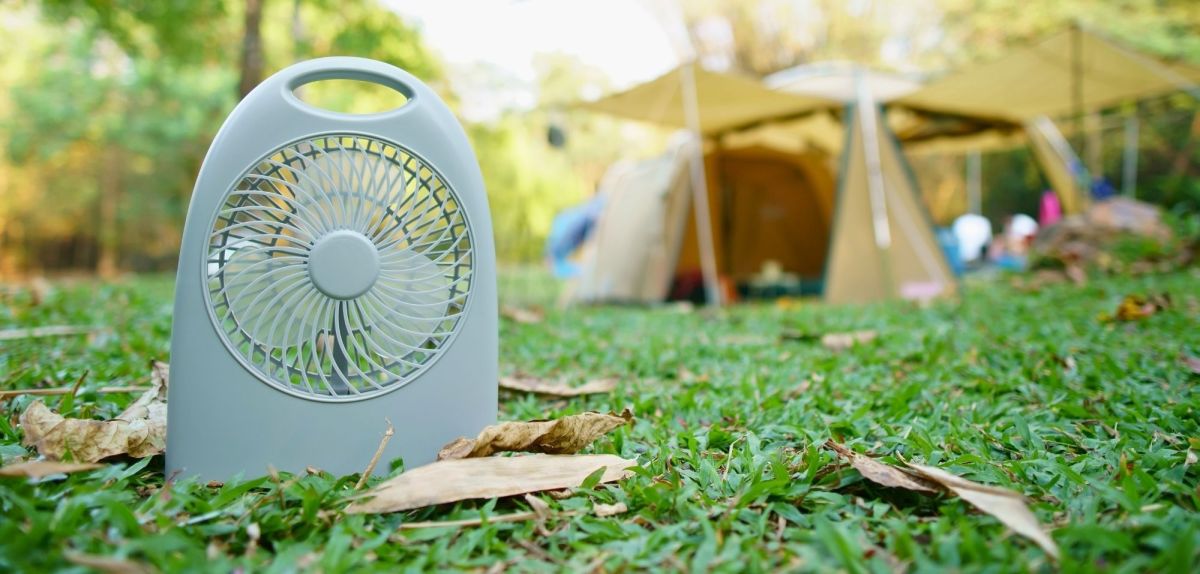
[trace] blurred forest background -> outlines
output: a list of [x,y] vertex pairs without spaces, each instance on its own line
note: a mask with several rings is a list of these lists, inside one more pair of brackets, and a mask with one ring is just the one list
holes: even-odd
[[[391,62],[426,80],[455,107],[456,98],[435,50],[425,44],[418,27],[374,0],[163,0],[0,0],[0,279],[50,272],[95,272],[101,275],[173,269],[193,182],[212,137],[238,99],[267,75],[297,60],[330,55],[355,55]],[[848,60],[882,69],[934,73],[987,58],[1060,29],[1076,20],[1159,56],[1200,62],[1200,3],[1193,0],[1031,1],[1025,0],[708,0],[682,3],[685,20],[703,61],[759,77],[798,64],[827,60]],[[553,213],[588,196],[612,160],[655,151],[663,134],[572,111],[566,104],[610,87],[604,75],[549,47],[537,57],[538,107],[511,111],[489,122],[467,124],[487,183],[501,261],[538,261]],[[1181,210],[1200,210],[1200,125],[1194,99],[1181,95],[1141,104],[1139,196]],[[1046,184],[1025,150],[990,154],[984,158],[985,215],[1034,210],[1035,197]],[[1120,181],[1121,116],[1135,110],[1121,109],[1097,117],[1102,145],[1093,152],[1109,178]],[[379,92],[313,93],[312,98],[346,111],[371,107]],[[961,158],[926,158],[917,166],[925,172],[962,174]],[[545,133],[550,124],[567,126],[566,146],[550,147]],[[703,32],[719,21],[733,36],[724,38]],[[613,30],[614,49],[624,49],[620,32]]]

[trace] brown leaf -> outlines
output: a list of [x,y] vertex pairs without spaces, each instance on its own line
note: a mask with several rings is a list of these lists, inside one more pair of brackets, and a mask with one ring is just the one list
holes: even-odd
[[149,574],[157,571],[153,567],[124,558],[93,555],[74,552],[67,552],[63,555],[71,563],[85,567],[95,571],[107,574]]
[[846,460],[865,478],[883,486],[921,492],[934,493],[938,490],[930,483],[918,477],[913,476],[896,467],[879,462],[873,458],[856,453],[830,439],[824,445],[833,450],[841,457]]
[[438,456],[438,460],[486,457],[498,452],[533,452],[551,454],[574,454],[604,434],[633,420],[631,412],[627,409],[620,414],[588,412],[552,420],[539,420],[524,422],[507,422],[487,427],[474,439],[461,437],[443,447]]
[[1200,358],[1199,358],[1186,355],[1181,357],[1181,361],[1185,367],[1186,367],[1194,374],[1200,374]]
[[619,502],[614,504],[595,504],[593,508],[593,513],[599,517],[607,517],[622,514],[628,511],[628,507],[624,502]]
[[830,333],[826,334],[821,337],[821,344],[826,348],[833,351],[842,351],[850,348],[858,344],[862,344],[870,342],[877,338],[877,332],[873,330],[865,330],[842,333]]
[[532,308],[525,308],[509,305],[505,305],[501,307],[500,314],[504,318],[520,324],[534,324],[541,323],[544,319],[544,314],[540,309]]
[[1086,285],[1088,279],[1086,270],[1077,264],[1070,264],[1066,266],[1065,271],[1066,276],[1071,280],[1071,282],[1077,285]]
[[780,340],[785,341],[814,342],[820,339],[820,333],[797,329],[785,329],[780,332]]
[[67,463],[42,460],[14,463],[0,468],[0,476],[16,477],[39,478],[55,474],[66,474],[91,470],[105,466],[100,464],[88,463]]
[[612,378],[596,379],[590,380],[579,386],[571,386],[561,381],[548,380],[530,376],[513,376],[511,377],[502,377],[499,381],[500,388],[508,390],[548,395],[558,397],[571,397],[589,394],[596,394],[612,392],[616,387],[618,381]]
[[1170,306],[1170,297],[1165,294],[1156,295],[1148,297],[1136,294],[1126,295],[1119,305],[1114,314],[1110,316],[1106,315],[1102,317],[1103,320],[1134,321],[1147,318]]
[[925,478],[942,486],[965,500],[980,510],[995,517],[1013,531],[1033,541],[1054,559],[1058,559],[1059,551],[1055,542],[1042,528],[1036,517],[1027,507],[1025,497],[1016,492],[1006,489],[983,485],[952,474],[938,468],[912,463],[907,463],[909,467]]
[[470,499],[486,499],[580,486],[591,474],[603,468],[599,483],[613,482],[631,475],[629,467],[636,465],[635,461],[608,454],[602,455],[531,455],[507,457],[490,457],[440,461],[408,471],[379,485],[364,496],[371,499],[353,503],[346,511],[350,513],[381,513],[401,511]]
[[40,454],[50,460],[61,460],[69,451],[76,462],[94,462],[110,457],[120,455],[142,458],[162,453],[165,449],[168,376],[168,365],[156,361],[152,366],[151,387],[115,419],[105,421],[85,419],[67,418],[51,410],[40,400],[33,402],[19,417],[24,434],[23,445],[35,446]]

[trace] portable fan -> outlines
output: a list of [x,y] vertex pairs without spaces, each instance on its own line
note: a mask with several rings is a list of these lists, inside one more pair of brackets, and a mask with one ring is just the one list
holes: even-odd
[[[402,456],[409,466],[431,461],[441,446],[458,436],[471,436],[495,420],[497,408],[497,315],[493,237],[483,182],[467,137],[447,107],[419,80],[392,65],[358,58],[325,58],[294,65],[265,80],[237,106],[219,132],[202,166],[185,224],[176,291],[168,407],[167,471],[213,478],[262,473],[269,467],[299,471],[310,465],[337,473],[360,472],[371,458],[389,421],[397,429],[384,460]],[[407,99],[402,107],[377,114],[351,115],[311,107],[293,94],[303,84],[331,78],[375,82],[401,92]]]

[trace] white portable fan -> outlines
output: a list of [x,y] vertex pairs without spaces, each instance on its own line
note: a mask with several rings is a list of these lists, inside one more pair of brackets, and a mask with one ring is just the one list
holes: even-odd
[[[493,237],[484,185],[468,139],[450,111],[425,84],[396,67],[364,58],[321,58],[292,66],[265,80],[237,106],[219,132],[202,165],[186,220],[177,280],[168,407],[167,472],[212,478],[262,474],[270,467],[296,471],[312,466],[340,474],[361,471],[374,454],[389,420],[397,430],[383,460],[402,457],[408,466],[432,461],[441,446],[459,436],[471,436],[495,421],[497,410],[497,310]],[[332,78],[375,82],[401,92],[407,99],[402,107],[377,114],[351,115],[315,108],[297,98],[293,91],[305,84]]]

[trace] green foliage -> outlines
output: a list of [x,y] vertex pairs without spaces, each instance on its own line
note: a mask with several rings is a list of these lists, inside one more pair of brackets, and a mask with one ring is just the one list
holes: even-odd
[[225,26],[226,4],[220,0],[165,0],[155,1],[133,0],[41,0],[28,3],[40,6],[48,19],[66,28],[75,23],[99,31],[116,42],[124,52],[135,58],[144,59],[166,58],[192,62],[210,59],[213,54],[213,48],[222,46],[233,47],[222,40],[229,31]]
[[478,125],[468,126],[488,191],[497,251],[503,261],[538,261],[554,213],[586,197],[587,190],[564,156],[553,151],[544,141],[539,124],[526,117],[508,116],[493,125]]
[[[550,313],[541,325],[502,324],[502,369],[576,380],[615,375],[621,382],[614,394],[563,400],[504,394],[501,419],[527,419],[631,406],[638,420],[591,448],[640,460],[637,475],[618,484],[580,490],[562,500],[541,496],[552,508],[548,522],[489,523],[482,526],[397,530],[405,522],[493,517],[529,508],[520,498],[460,503],[392,515],[343,516],[356,477],[309,474],[235,480],[219,485],[165,480],[161,459],[118,463],[95,473],[35,482],[6,478],[0,488],[0,570],[41,571],[66,568],[66,551],[131,558],[166,571],[368,571],[485,569],[502,562],[523,570],[853,571],[1047,571],[1054,568],[1037,548],[958,499],[897,492],[868,483],[819,445],[834,436],[860,452],[935,464],[976,481],[1024,492],[1063,550],[1062,571],[1187,572],[1200,560],[1200,465],[1188,462],[1188,452],[1200,451],[1200,393],[1181,355],[1200,356],[1196,274],[1188,273],[1095,281],[1084,287],[1060,285],[1025,294],[1001,284],[969,283],[964,301],[919,309],[902,303],[860,307],[748,305],[715,314],[674,309],[586,308]],[[8,341],[0,350],[4,387],[69,386],[86,370],[91,372],[74,404],[74,416],[113,416],[132,398],[91,392],[105,384],[129,384],[146,374],[149,360],[167,358],[172,283],[145,277],[128,284],[63,284],[34,307],[25,291],[10,295],[0,307],[0,328],[71,323],[108,327],[96,337]],[[778,341],[780,331],[799,328],[812,332],[878,329],[879,340],[836,355],[812,343]],[[1105,323],[1096,318],[1131,293],[1169,293],[1175,305],[1137,323]],[[25,453],[12,420],[32,399],[24,396],[1,405],[0,452],[6,460]],[[630,512],[607,519],[591,515],[592,504],[626,503]]]

